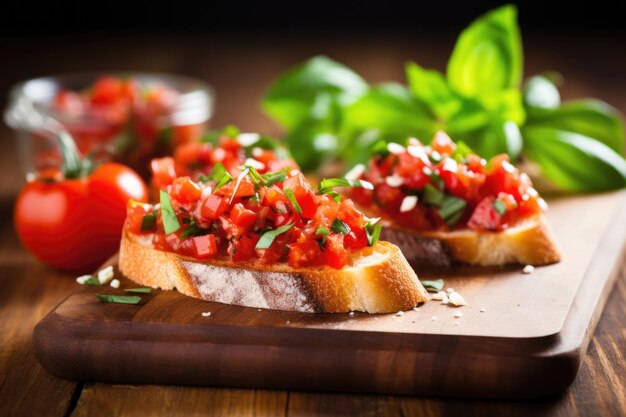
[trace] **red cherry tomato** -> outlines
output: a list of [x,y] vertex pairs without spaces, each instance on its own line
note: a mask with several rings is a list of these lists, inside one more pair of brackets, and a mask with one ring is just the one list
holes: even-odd
[[147,201],[148,193],[145,183],[134,171],[127,167],[116,163],[107,163],[100,166],[87,178],[62,180],[57,182],[49,182],[37,180],[28,183],[19,194],[16,204],[14,218],[17,234],[30,252],[49,266],[65,270],[80,272],[92,271],[100,265],[117,251],[127,210],[127,203],[130,198],[142,202]]

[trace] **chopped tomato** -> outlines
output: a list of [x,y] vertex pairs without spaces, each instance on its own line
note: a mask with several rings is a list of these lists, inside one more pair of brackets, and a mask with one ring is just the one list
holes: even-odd
[[255,233],[249,232],[241,236],[236,240],[232,241],[229,246],[229,253],[231,253],[232,259],[235,261],[246,261],[255,258],[256,254],[255,247],[261,237]]
[[340,269],[348,263],[348,253],[344,245],[344,237],[340,234],[330,234],[327,238],[323,255],[324,263],[327,265],[336,269]]
[[456,149],[456,146],[449,136],[445,132],[441,131],[437,131],[431,143],[432,150],[437,152],[442,155],[447,155],[449,156],[453,154]]
[[482,230],[495,231],[501,229],[501,224],[502,216],[498,213],[494,207],[494,203],[496,200],[492,195],[482,200],[475,209],[468,223],[468,227],[474,230]]
[[247,176],[240,180],[236,179],[234,180],[216,190],[216,194],[229,197],[247,197],[255,195],[255,186],[249,176]]
[[191,203],[196,201],[200,198],[202,191],[199,186],[195,183],[188,177],[180,177],[175,180],[171,187],[170,196],[177,201],[182,204]]
[[255,213],[251,210],[247,209],[240,203],[234,205],[231,211],[230,218],[232,222],[236,225],[245,229],[249,229],[256,223],[257,217]]
[[151,161],[151,170],[155,184],[159,189],[163,189],[167,186],[172,184],[177,177],[174,159],[170,157],[166,157],[162,158],[156,158]]
[[206,235],[194,237],[191,239],[193,243],[195,252],[195,256],[199,259],[203,259],[211,256],[217,254],[217,246],[216,241],[214,236],[210,234]]
[[227,199],[218,195],[214,194],[209,194],[202,202],[200,206],[200,213],[201,217],[205,220],[213,220],[217,219],[220,215],[224,213],[228,207],[229,204]]
[[307,266],[315,264],[322,252],[319,243],[314,240],[309,240],[302,242],[297,242],[290,245],[289,257],[288,264],[295,268]]

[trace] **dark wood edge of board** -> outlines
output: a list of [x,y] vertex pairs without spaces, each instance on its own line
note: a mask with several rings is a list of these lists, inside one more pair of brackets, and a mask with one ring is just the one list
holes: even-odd
[[[121,323],[113,321],[101,325],[95,334],[89,321],[63,318],[53,310],[35,328],[33,338],[35,353],[44,367],[54,374],[72,379],[89,380],[96,375],[99,381],[111,382],[260,387],[274,389],[294,389],[332,391],[522,399],[558,395],[573,382],[612,287],[623,268],[626,251],[624,233],[610,226],[596,250],[614,254],[611,258],[595,256],[586,273],[603,274],[608,277],[603,287],[594,286],[594,280],[583,279],[563,328],[555,334],[530,338],[508,338],[419,334],[386,334],[358,331],[359,343],[356,347],[352,336],[345,330],[268,327],[238,327],[238,335],[233,337],[232,326],[211,323],[180,325],[158,324],[159,329],[152,332],[143,325],[140,338],[136,330],[141,323]],[[199,371],[192,377],[169,365],[180,359],[181,352],[170,347],[172,341],[183,343],[189,352],[201,352],[202,361],[194,364]],[[153,354],[143,357],[130,357],[133,343],[145,343]],[[395,358],[384,365],[393,377],[381,385],[377,371],[386,356]],[[372,369],[354,369],[353,364],[357,356],[371,360]],[[433,383],[432,374],[438,372],[449,374],[444,388]],[[342,358],[340,367],[329,370],[325,360],[329,354]],[[623,195],[614,220],[625,221],[626,213]],[[278,360],[293,372],[283,374],[271,365]],[[479,374],[468,372],[468,360],[485,370]],[[113,365],[130,361],[141,371]],[[258,355],[258,345],[267,347],[265,355]],[[616,245],[622,247],[622,251],[605,251]],[[485,387],[484,378],[491,378],[494,382]],[[246,384],[241,384],[241,374],[246,374]],[[242,330],[248,344],[241,344]],[[111,366],[101,365],[107,358]],[[346,375],[352,384],[345,384]],[[298,379],[289,375],[302,375]]]

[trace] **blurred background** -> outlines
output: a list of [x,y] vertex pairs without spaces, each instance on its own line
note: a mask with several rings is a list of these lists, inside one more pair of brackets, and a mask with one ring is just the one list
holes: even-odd
[[[8,88],[17,81],[46,74],[95,70],[134,70],[182,73],[205,79],[216,88],[217,98],[213,126],[235,123],[244,129],[277,133],[277,126],[262,114],[259,103],[265,89],[286,68],[316,54],[325,54],[353,68],[371,83],[404,80],[403,65],[406,60],[414,60],[424,66],[443,70],[458,33],[480,14],[505,2],[491,1],[454,2],[450,1],[420,2],[387,1],[369,5],[365,2],[320,0],[315,2],[293,2],[281,1],[241,3],[229,1],[156,3],[111,1],[97,2],[65,1],[4,2],[0,7],[0,49],[3,64],[0,68],[0,96],[6,99]],[[626,29],[621,15],[611,2],[601,0],[593,2],[517,2],[524,43],[526,77],[548,69],[562,72],[566,81],[562,87],[564,98],[591,96],[605,100],[622,110],[626,110]],[[2,142],[10,137],[2,126]]]

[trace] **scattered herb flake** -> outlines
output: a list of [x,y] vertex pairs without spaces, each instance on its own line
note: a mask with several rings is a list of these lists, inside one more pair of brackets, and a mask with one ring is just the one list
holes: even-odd
[[152,288],[148,287],[142,287],[140,288],[132,288],[123,290],[126,292],[133,293],[138,293],[149,294],[152,292]]
[[349,234],[351,231],[350,227],[344,222],[341,220],[337,218],[335,218],[332,223],[331,228],[332,231],[345,235]]
[[302,210],[292,190],[290,189],[283,189],[284,194],[285,194],[290,201],[292,205],[297,213],[302,214]]
[[435,280],[422,280],[420,281],[423,286],[430,292],[437,292],[442,291],[445,285],[445,283],[443,279],[439,279]]
[[135,305],[141,302],[141,297],[137,296],[123,296],[113,295],[99,294],[95,293],[95,295],[100,301],[110,303],[127,304],[131,304]]
[[356,179],[357,180],[342,178],[333,178],[329,179],[323,179],[320,184],[318,194],[323,194],[330,193],[334,187],[351,187],[364,188],[369,190],[373,190],[373,186],[370,182],[362,180]]
[[256,244],[255,249],[268,249],[272,244],[276,237],[286,232],[292,228],[295,224],[287,224],[272,230],[270,230],[264,233]]
[[142,219],[141,226],[141,231],[148,231],[153,229],[156,223],[156,214],[155,212],[151,212],[151,213],[144,215]]
[[493,204],[492,205],[495,211],[501,216],[503,216],[506,212],[507,210],[505,205],[501,200],[497,199],[493,202]]

